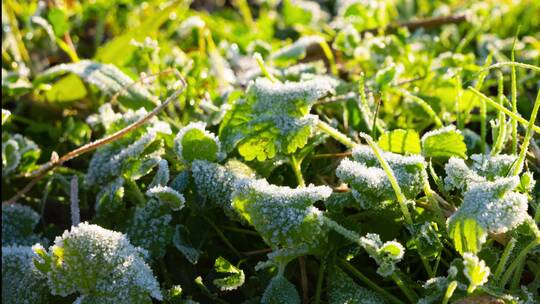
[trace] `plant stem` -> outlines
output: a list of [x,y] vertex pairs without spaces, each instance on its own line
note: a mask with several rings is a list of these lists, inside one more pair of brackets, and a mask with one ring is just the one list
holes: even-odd
[[247,0],[237,0],[234,2],[240,11],[241,14],[245,24],[252,29],[253,29],[256,24],[255,23],[252,16]]
[[336,66],[334,56],[332,51],[330,47],[326,41],[325,40],[321,40],[319,43],[320,46],[322,50],[329,62],[330,67],[332,74],[336,76],[338,75],[338,71]]
[[518,67],[526,69],[529,69],[538,72],[540,72],[540,67],[535,66],[533,65],[509,61],[511,62],[500,62],[492,65],[479,71],[479,73],[488,70],[505,67],[506,66],[511,66]]
[[308,304],[309,300],[308,280],[306,270],[305,256],[301,256],[298,258],[300,270],[301,283],[302,293],[302,301],[304,304]]
[[202,217],[206,220],[211,227],[215,230],[218,235],[227,246],[238,258],[242,258],[242,257],[241,253],[237,250],[219,228],[216,224],[211,221],[207,216],[203,215]]
[[416,303],[418,298],[418,297],[414,292],[412,289],[408,288],[408,286],[404,284],[404,283],[397,273],[398,272],[393,272],[395,273],[392,273],[391,277],[401,290],[406,296],[408,300],[412,303]]
[[[492,106],[498,110],[503,112],[510,117],[515,120],[528,127],[529,123],[529,122],[518,114],[514,113],[485,95],[472,87],[469,87],[468,89],[483,99]],[[540,132],[540,127],[533,124],[531,128],[532,130],[536,132]]]
[[522,170],[525,160],[526,153],[528,149],[530,141],[534,131],[532,130],[537,116],[540,105],[540,89],[537,93],[536,101],[535,102],[527,128],[526,132],[521,149],[518,159],[515,164],[513,175],[518,175]]
[[358,144],[353,141],[345,135],[343,134],[326,123],[319,120],[317,124],[318,129],[327,134],[344,145],[349,148],[353,148],[358,145]]
[[517,241],[513,238],[511,238],[509,242],[506,245],[504,249],[503,253],[497,266],[494,275],[494,279],[496,282],[500,280],[499,279],[511,253],[514,248]]
[[320,300],[324,278],[324,273],[325,275],[327,263],[325,258],[323,258],[320,265],[319,270],[316,286],[315,297],[314,304],[320,304]]
[[[491,156],[499,154],[502,150],[503,143],[506,136],[506,119],[505,114],[501,111],[499,111],[498,120],[498,128],[497,137],[495,142],[492,147]],[[498,101],[501,106],[503,105],[504,97],[504,82],[503,84],[504,79],[502,74],[499,70],[498,81]],[[485,106],[485,101],[483,103]],[[515,122],[514,120],[511,121]]]
[[305,183],[304,179],[302,175],[301,168],[301,161],[298,161],[294,155],[291,155],[290,160],[291,166],[293,170],[296,177],[297,181],[299,187],[305,187]]
[[509,279],[512,274],[520,264],[522,260],[524,260],[529,251],[533,249],[536,246],[540,244],[540,237],[537,236],[535,240],[532,241],[524,248],[521,251],[511,264],[509,266],[503,276],[499,284],[499,287],[503,288],[507,284]]
[[339,264],[360,280],[370,288],[375,291],[379,293],[388,299],[391,303],[398,304],[403,304],[405,303],[372,281],[366,276],[348,262],[346,260],[340,259]]
[[455,280],[451,282],[447,288],[444,296],[442,304],[447,304],[449,300],[452,296],[454,292],[457,287],[457,280],[456,282]]
[[421,98],[411,93],[404,89],[399,88],[397,90],[401,95],[409,98],[416,102],[429,116],[435,123],[437,127],[442,127],[443,125],[442,121],[440,119],[431,106],[425,101]]
[[406,204],[406,198],[403,193],[395,176],[391,168],[383,157],[379,148],[373,141],[371,137],[366,134],[360,133],[359,135],[364,138],[372,150],[386,174],[389,180],[394,191],[404,217],[407,224],[412,225],[413,223],[412,218],[409,212],[408,208]]
[[[513,64],[511,67],[511,91],[512,111],[517,114],[518,113],[517,104],[517,88],[516,69]],[[513,119],[511,123],[512,133],[512,153],[515,154],[517,153],[517,121]],[[514,38],[511,53],[511,61],[514,62],[515,60],[515,46],[517,38],[517,34]]]
[[275,83],[279,83],[280,81],[274,76],[270,73],[266,67],[262,57],[259,53],[255,53],[253,57],[254,57],[261,70],[261,71],[265,77],[266,77],[270,80]]
[[[485,154],[486,150],[487,125],[487,109],[485,101],[481,100],[480,112],[481,134],[481,150],[482,154]],[[485,79],[488,73],[487,71],[480,74],[478,81],[474,87],[479,91],[482,87]],[[490,53],[485,62],[484,67],[491,65],[492,54]]]

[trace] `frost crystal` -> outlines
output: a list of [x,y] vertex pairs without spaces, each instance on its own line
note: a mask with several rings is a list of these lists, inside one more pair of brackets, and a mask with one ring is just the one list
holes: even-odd
[[468,252],[463,255],[464,262],[463,260],[464,267],[463,272],[470,282],[468,290],[469,293],[475,291],[476,287],[484,285],[488,280],[490,273],[490,268],[486,266],[484,261],[479,259],[478,257],[471,253]]
[[377,270],[377,273],[385,277],[390,276],[394,272],[396,268],[395,264],[399,262],[403,257],[405,250],[403,246],[398,241],[390,241],[383,243],[380,239],[379,235],[371,233],[368,234],[360,239],[360,244],[377,263],[379,266]]
[[[372,150],[367,146],[359,145],[353,149],[352,155],[354,160],[345,159],[341,162],[336,171],[336,175],[351,186],[354,197],[360,204],[362,208],[372,208],[382,201],[395,199],[395,194],[389,180],[387,175],[380,165]],[[427,177],[425,170],[426,164],[423,158],[419,155],[405,156],[389,152],[382,152],[382,155],[392,169],[399,184],[404,194],[408,198],[415,198],[422,190]]]
[[38,223],[40,219],[39,214],[29,207],[15,203],[11,204],[3,203],[2,206],[2,246],[15,245],[26,246],[30,246],[40,241],[39,237],[32,232]]
[[505,177],[510,171],[512,166],[516,160],[516,157],[512,155],[500,155],[492,156],[477,154],[470,156],[473,164],[469,167],[463,159],[452,157],[445,166],[445,170],[447,175],[445,179],[445,187],[447,190],[458,189],[463,191],[466,190],[469,185],[476,183],[495,180],[500,177]]
[[[238,214],[231,205],[232,194],[238,181],[246,178],[251,179],[255,177],[248,167],[239,162],[230,162],[225,166],[201,160],[197,160],[192,163],[192,174],[198,193],[211,202],[222,208],[226,215],[234,219],[239,219]],[[237,164],[235,167],[230,164]]]
[[[91,159],[85,181],[87,185],[103,185],[111,182],[114,178],[119,176],[133,168],[144,167],[144,165],[149,159],[158,157],[163,153],[160,142],[159,134],[171,134],[170,127],[165,123],[158,120],[154,117],[144,126],[130,133],[126,136],[97,150]],[[100,108],[100,114],[91,119],[93,124],[101,123],[105,128],[107,134],[111,134],[125,127],[141,118],[148,113],[142,108],[136,111],[129,110],[123,115],[112,112],[109,105],[106,104]],[[140,173],[131,172],[134,180],[150,172],[151,167]],[[154,166],[158,162],[153,162]]]
[[183,208],[185,204],[185,200],[184,196],[172,188],[167,186],[161,186],[159,185],[154,187],[147,190],[146,195],[153,198],[157,199],[160,203],[168,205],[172,210],[179,210]]
[[270,59],[274,60],[293,59],[300,59],[306,56],[306,50],[311,46],[315,45],[319,45],[321,42],[325,42],[324,38],[320,36],[303,36],[293,43],[289,45],[282,48],[271,55]]
[[47,277],[37,270],[33,262],[34,253],[31,247],[8,246],[6,247],[2,246],[2,304],[36,304],[47,303],[47,297],[49,293],[47,286]]
[[314,250],[324,242],[324,238],[327,228],[324,224],[324,216],[321,211],[312,205],[317,201],[324,200],[329,197],[332,191],[330,187],[309,185],[308,187],[295,189],[268,184],[265,180],[244,180],[237,184],[237,189],[233,194],[232,205],[235,210],[260,233],[263,238],[273,249],[284,248],[295,248],[304,247]]
[[527,210],[528,206],[528,200],[527,195],[511,191],[519,185],[519,178],[515,176],[508,178],[500,178],[493,182],[488,181],[479,183],[472,184],[465,193],[462,205],[459,208],[448,220],[448,226],[450,227],[458,221],[468,218],[474,218],[488,233],[503,233],[516,227],[528,218]]
[[179,34],[183,37],[189,34],[190,34],[193,29],[202,28],[206,25],[204,21],[198,16],[191,16],[182,22],[178,30]]
[[300,298],[296,289],[294,285],[289,282],[283,275],[279,274],[272,279],[264,292],[261,300],[261,304],[279,304],[283,303],[292,304],[301,304]]
[[46,273],[52,294],[66,296],[76,292],[81,294],[76,303],[100,303],[104,304],[113,303],[148,303],[151,297],[158,300],[162,299],[159,285],[150,268],[144,261],[145,251],[130,244],[128,240],[123,234],[84,222],[57,237],[47,253],[42,249],[35,247],[35,252],[39,255],[41,263],[38,259],[37,267]]
[[189,163],[196,159],[200,159],[212,161],[218,161],[224,158],[225,156],[221,151],[221,145],[219,139],[212,133],[206,130],[206,123],[202,122],[193,122],[182,128],[175,137],[174,144],[175,152],[182,161]]
[[170,224],[172,218],[169,207],[155,200],[151,199],[146,205],[137,207],[133,216],[128,226],[126,233],[129,239],[133,245],[141,247],[147,250],[152,258],[159,258],[165,255],[167,247],[171,242],[174,231],[174,229]]

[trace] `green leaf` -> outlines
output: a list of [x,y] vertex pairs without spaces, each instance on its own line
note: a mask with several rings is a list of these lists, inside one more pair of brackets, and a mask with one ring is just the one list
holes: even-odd
[[218,257],[215,262],[214,268],[216,272],[221,273],[227,274],[227,276],[223,278],[219,279],[214,279],[212,283],[221,289],[219,290],[225,291],[234,290],[243,285],[245,280],[244,272],[240,269],[234,266],[222,257]]
[[7,121],[11,115],[11,112],[8,110],[2,109],[2,112],[1,125],[4,125]]
[[387,131],[381,136],[377,142],[380,148],[384,150],[396,153],[404,154],[408,153],[415,154],[421,154],[420,138],[417,132],[413,130],[407,130],[397,129],[399,130]]
[[220,142],[214,134],[205,130],[206,124],[199,122],[192,123],[181,129],[175,138],[175,149],[177,154],[181,160],[187,163],[190,163],[195,160],[206,160],[212,162],[219,160],[222,156],[220,150]]
[[459,253],[463,254],[466,252],[471,252],[475,254],[479,252],[481,248],[481,244],[485,241],[487,235],[483,228],[481,227],[475,219],[471,218],[467,218],[459,220],[452,222],[449,228],[449,234],[450,238],[454,241],[454,247]]
[[447,158],[455,156],[462,158],[467,158],[467,148],[464,141],[464,138],[460,131],[455,129],[456,128],[452,125],[426,133],[421,139],[422,145],[422,154],[426,157],[434,157]]
[[261,300],[261,304],[281,304],[285,303],[290,304],[299,304],[301,303],[299,295],[294,285],[289,282],[283,275],[278,275],[271,280],[264,293]]
[[34,81],[35,86],[53,79],[68,73],[72,73],[77,75],[85,82],[96,86],[105,94],[110,96],[119,93],[119,100],[125,107],[136,109],[143,107],[149,109],[153,108],[156,104],[155,98],[141,85],[133,81],[130,77],[126,75],[115,66],[110,64],[104,64],[88,60],[83,60],[76,63],[62,64],[55,66],[38,75]]
[[159,185],[154,187],[147,190],[146,194],[147,196],[155,198],[162,203],[170,206],[174,210],[179,210],[183,208],[185,203],[185,199],[182,194],[179,193],[175,190],[171,188],[166,186],[161,186]]
[[70,26],[67,15],[63,9],[56,7],[52,7],[54,8],[49,9],[47,14],[47,18],[49,22],[52,26],[54,32],[57,37],[60,37],[69,30]]

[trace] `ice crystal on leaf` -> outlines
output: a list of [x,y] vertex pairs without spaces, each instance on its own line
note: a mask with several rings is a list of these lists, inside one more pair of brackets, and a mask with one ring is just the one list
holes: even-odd
[[[336,171],[336,175],[342,180],[350,185],[353,194],[355,198],[360,204],[362,208],[372,208],[382,201],[395,199],[395,194],[387,175],[380,165],[372,150],[367,146],[360,145],[354,148],[352,154],[354,160],[345,159],[341,162]],[[399,184],[405,196],[411,199],[417,196],[422,190],[427,177],[425,170],[426,164],[423,158],[419,155],[405,156],[389,152],[382,152],[382,155],[392,169]]]
[[34,253],[31,247],[21,246],[2,246],[2,303],[7,304],[43,304],[47,303],[47,297],[49,293],[47,285],[47,277],[35,268],[33,261]]
[[240,153],[246,160],[256,159],[260,161],[273,158],[277,155],[291,154],[301,147],[305,146],[313,131],[314,126],[317,121],[317,116],[308,114],[315,101],[334,92],[336,81],[331,78],[319,76],[310,80],[295,82],[275,83],[265,78],[259,78],[249,84],[245,99],[237,100],[225,117],[220,129],[220,135],[226,151],[230,151],[237,145]]
[[254,178],[254,174],[249,167],[238,161],[229,161],[225,166],[202,160],[197,160],[192,163],[192,173],[196,188],[198,193],[210,202],[223,209],[226,215],[233,219],[239,219],[238,213],[233,208],[231,204],[232,194],[238,181],[244,179],[250,179]]
[[216,272],[221,274],[225,274],[226,276],[222,278],[214,279],[213,283],[223,291],[227,291],[234,290],[238,288],[244,284],[245,280],[245,276],[243,270],[232,265],[232,264],[222,257],[218,257],[215,262],[214,268]]
[[174,145],[176,154],[183,162],[190,163],[195,160],[219,161],[224,158],[225,155],[221,152],[221,145],[219,139],[212,133],[206,130],[206,124],[203,122],[194,122],[182,128],[175,137]]
[[467,187],[476,183],[488,181],[493,181],[498,178],[507,176],[516,160],[516,157],[512,155],[500,155],[492,156],[476,154],[470,156],[472,163],[469,167],[464,159],[452,157],[445,166],[445,170],[447,175],[445,179],[445,188],[448,190],[457,189],[462,191],[467,190]]
[[390,241],[383,243],[380,239],[379,235],[371,233],[369,233],[360,239],[360,244],[373,259],[377,262],[378,266],[377,273],[385,277],[390,276],[396,269],[395,264],[399,262],[403,257],[405,250],[403,246],[398,241]]
[[301,304],[300,298],[296,289],[294,285],[289,282],[283,275],[279,274],[272,279],[264,292],[261,300],[261,304],[281,304],[285,303],[290,304]]
[[2,203],[2,246],[14,245],[25,246],[30,246],[41,240],[33,231],[40,219],[39,214],[29,207],[16,203],[12,204]]
[[387,302],[374,292],[356,284],[347,274],[337,267],[334,267],[329,273],[329,304],[382,304]]
[[[163,154],[161,147],[161,137],[167,134],[171,134],[170,126],[154,117],[146,125],[131,132],[126,136],[97,150],[91,159],[85,181],[87,185],[103,185],[109,183],[115,178],[125,173],[133,179],[137,179],[149,173],[153,166],[158,165],[159,156]],[[136,111],[129,110],[123,114],[114,113],[110,108],[110,104],[106,104],[100,108],[99,114],[88,119],[95,124],[99,123],[103,125],[107,134],[111,134],[125,127],[141,118],[148,113],[142,108]]]
[[64,233],[56,238],[53,246],[46,252],[43,247],[35,247],[34,251],[38,256],[36,267],[46,274],[48,279],[48,285],[54,295],[66,296],[76,292],[80,294],[77,303],[99,303],[103,304],[114,303],[150,303],[150,297],[161,301],[162,297],[159,285],[150,268],[144,261],[145,251],[130,244],[128,240],[123,234],[84,222]]
[[5,177],[17,172],[27,172],[31,170],[40,156],[41,152],[40,148],[31,140],[19,134],[10,134],[3,132],[2,135],[2,176]]
[[157,199],[160,203],[168,205],[172,210],[179,210],[183,208],[185,203],[185,199],[183,195],[179,193],[171,187],[158,185],[149,189],[146,193],[147,196]]
[[527,218],[528,199],[526,195],[512,191],[519,185],[519,178],[516,176],[508,178],[500,178],[492,182],[484,182],[472,184],[465,193],[462,205],[458,209],[448,220],[448,225],[451,231],[455,224],[467,218],[473,218],[485,230],[490,233],[502,233],[511,230],[519,225]]
[[463,272],[469,281],[468,293],[473,292],[477,287],[485,284],[488,280],[490,273],[490,268],[486,266],[484,261],[479,259],[477,256],[468,252],[463,255],[463,263],[464,267]]
[[303,36],[297,40],[293,43],[280,49],[272,54],[271,53],[270,59],[279,61],[280,60],[295,60],[304,58],[306,56],[306,52],[309,47],[318,45],[322,42],[325,42],[324,38],[320,36]]
[[172,220],[171,211],[170,207],[151,198],[144,206],[137,207],[132,218],[129,222],[126,234],[133,245],[146,249],[152,258],[159,258],[164,256],[168,245],[171,243],[174,231],[174,227],[170,224]]
[[308,185],[308,187],[295,189],[268,184],[265,180],[245,180],[237,184],[237,190],[233,193],[232,206],[247,222],[254,226],[268,244],[274,249],[282,248],[291,249],[305,247],[310,251],[315,251],[324,241],[324,235],[327,229],[322,211],[313,206],[316,201],[323,200],[329,197],[332,191],[329,187]]

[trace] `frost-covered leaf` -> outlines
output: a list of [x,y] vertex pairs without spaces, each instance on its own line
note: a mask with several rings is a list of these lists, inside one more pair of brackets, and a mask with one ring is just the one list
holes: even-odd
[[464,268],[464,275],[468,278],[469,282],[468,292],[470,293],[474,291],[477,287],[485,284],[488,280],[490,273],[490,269],[486,266],[484,261],[479,259],[477,256],[468,252],[463,255],[464,262],[463,260]]
[[294,285],[289,282],[283,275],[278,275],[273,278],[272,279],[264,292],[261,300],[261,304],[281,304],[285,303],[290,304],[301,304],[300,297]]
[[445,158],[454,157],[467,158],[467,148],[464,141],[464,138],[460,131],[452,125],[440,129],[428,132],[422,136],[421,143],[422,141],[422,154],[426,157],[438,157]]
[[127,107],[134,109],[138,109],[142,106],[148,109],[155,107],[156,101],[148,91],[142,86],[134,82],[130,77],[126,75],[115,66],[111,64],[104,64],[87,60],[82,60],[76,63],[62,64],[53,67],[40,74],[34,81],[35,84],[43,83],[68,73],[72,73],[78,75],[82,80],[99,88],[105,94],[111,96],[117,93],[120,94],[119,100]]
[[405,250],[403,246],[398,241],[388,241],[384,243],[381,241],[379,235],[371,233],[369,233],[360,239],[360,244],[373,259],[377,262],[378,266],[377,273],[385,277],[390,276],[396,269],[396,264],[402,260]]
[[170,187],[166,186],[155,186],[155,187],[148,189],[146,193],[147,196],[157,199],[160,203],[168,205],[172,210],[179,210],[183,208],[185,203],[185,199],[183,195],[179,193],[175,190]]
[[38,270],[33,263],[34,253],[31,247],[17,246],[2,246],[2,303],[7,304],[44,304],[48,303],[48,299],[49,291],[47,285],[47,277]]
[[391,152],[402,154],[421,154],[420,139],[418,133],[413,130],[403,130],[399,129],[395,130],[386,132],[379,137],[377,143],[381,149]]
[[218,257],[215,262],[214,268],[216,272],[227,275],[224,278],[214,279],[212,283],[221,289],[219,290],[226,291],[235,290],[244,284],[245,276],[243,270],[232,265],[232,264],[222,257]]
[[468,251],[475,253],[479,250],[486,237],[486,233],[491,233],[496,234],[505,232],[513,229],[530,217],[527,212],[528,204],[528,200],[527,195],[512,191],[519,185],[519,178],[516,176],[507,178],[500,178],[492,182],[489,181],[471,184],[468,188],[464,195],[463,202],[456,212],[449,218],[447,223],[450,234],[454,240],[456,249],[462,253]]
[[[90,186],[106,184],[115,178],[123,175],[132,179],[137,179],[149,173],[152,167],[156,165],[160,157],[164,152],[162,148],[162,141],[161,137],[171,133],[170,126],[154,117],[145,125],[131,132],[127,135],[113,142],[98,149],[94,154],[90,162],[85,179],[85,183]],[[123,114],[112,111],[110,104],[106,104],[101,107],[98,115],[91,116],[88,120],[91,125],[101,124],[105,129],[107,134],[111,134],[125,127],[143,117],[148,113],[142,108],[136,111],[129,110]]]
[[169,181],[170,178],[169,173],[169,168],[167,160],[163,159],[160,159],[158,163],[158,169],[152,181],[149,186],[149,188],[152,188],[156,186],[166,186]]
[[244,179],[251,179],[255,176],[251,169],[244,164],[238,161],[229,161],[225,166],[201,160],[202,161],[194,161],[192,165],[192,173],[198,194],[224,210],[225,214],[235,220],[239,218],[238,214],[233,208],[231,204],[232,194],[238,181]]
[[80,293],[77,303],[95,303],[110,304],[114,303],[137,304],[150,303],[150,297],[161,301],[162,297],[158,282],[144,259],[146,252],[138,247],[134,247],[123,234],[84,222],[57,237],[45,256],[43,248],[37,247],[33,250],[41,257],[36,261],[38,269],[47,269],[48,285],[53,295],[67,296],[74,293]]
[[174,233],[173,240],[173,244],[184,256],[189,262],[193,264],[197,264],[200,254],[199,250],[193,247],[189,241],[188,235],[188,231],[185,227],[181,225],[177,225]]
[[33,232],[40,219],[39,214],[29,207],[16,203],[11,204],[3,203],[2,206],[2,246],[16,245],[23,246],[30,246],[37,242],[41,241],[39,237]]
[[299,82],[273,83],[265,78],[260,78],[251,83],[248,88],[245,99],[237,100],[227,113],[220,128],[220,137],[227,153],[237,146],[239,153],[247,160],[256,159],[260,161],[273,158],[277,155],[284,155],[293,153],[299,148],[305,146],[313,131],[314,126],[317,121],[317,116],[309,114],[310,109],[315,101],[333,92],[336,83],[333,79],[324,77],[317,77],[310,80]]
[[132,244],[147,250],[152,258],[160,258],[165,255],[167,247],[172,241],[174,230],[171,224],[172,217],[170,213],[171,210],[169,206],[155,200],[151,199],[143,206],[137,206],[133,215],[129,222],[126,230],[126,234]]
[[191,123],[179,131],[175,138],[175,151],[178,156],[183,162],[190,163],[195,160],[220,161],[224,156],[221,150],[221,145],[219,139],[212,133],[205,130],[206,124],[202,122],[194,122],[196,123]]
[[[336,171],[336,175],[342,180],[350,185],[353,195],[362,208],[373,208],[379,205],[379,203],[385,200],[395,200],[395,194],[389,180],[387,175],[380,165],[371,148],[359,144],[352,152],[353,160],[348,159],[344,159],[340,164]],[[392,169],[397,180],[405,196],[411,199],[417,196],[423,189],[424,183],[427,178],[425,170],[426,164],[423,158],[419,155],[405,156],[389,152],[382,152],[382,155]]]
[[36,162],[39,158],[41,154],[40,148],[30,139],[19,134],[10,134],[4,133],[2,136],[2,176],[7,176],[13,173],[18,172],[24,173],[33,170]]
[[274,249],[281,248],[294,248],[305,247],[309,250],[315,250],[326,241],[324,237],[327,229],[324,224],[324,214],[313,205],[316,201],[323,200],[329,197],[332,191],[329,187],[308,185],[308,187],[294,189],[287,187],[281,187],[269,184],[264,180],[245,180],[237,184],[237,188],[233,194],[232,201],[233,208],[250,224],[259,232],[264,240]]
[[328,280],[329,298],[329,304],[382,304],[387,302],[384,299],[374,292],[356,284],[351,278],[338,267],[333,267],[329,272]]

